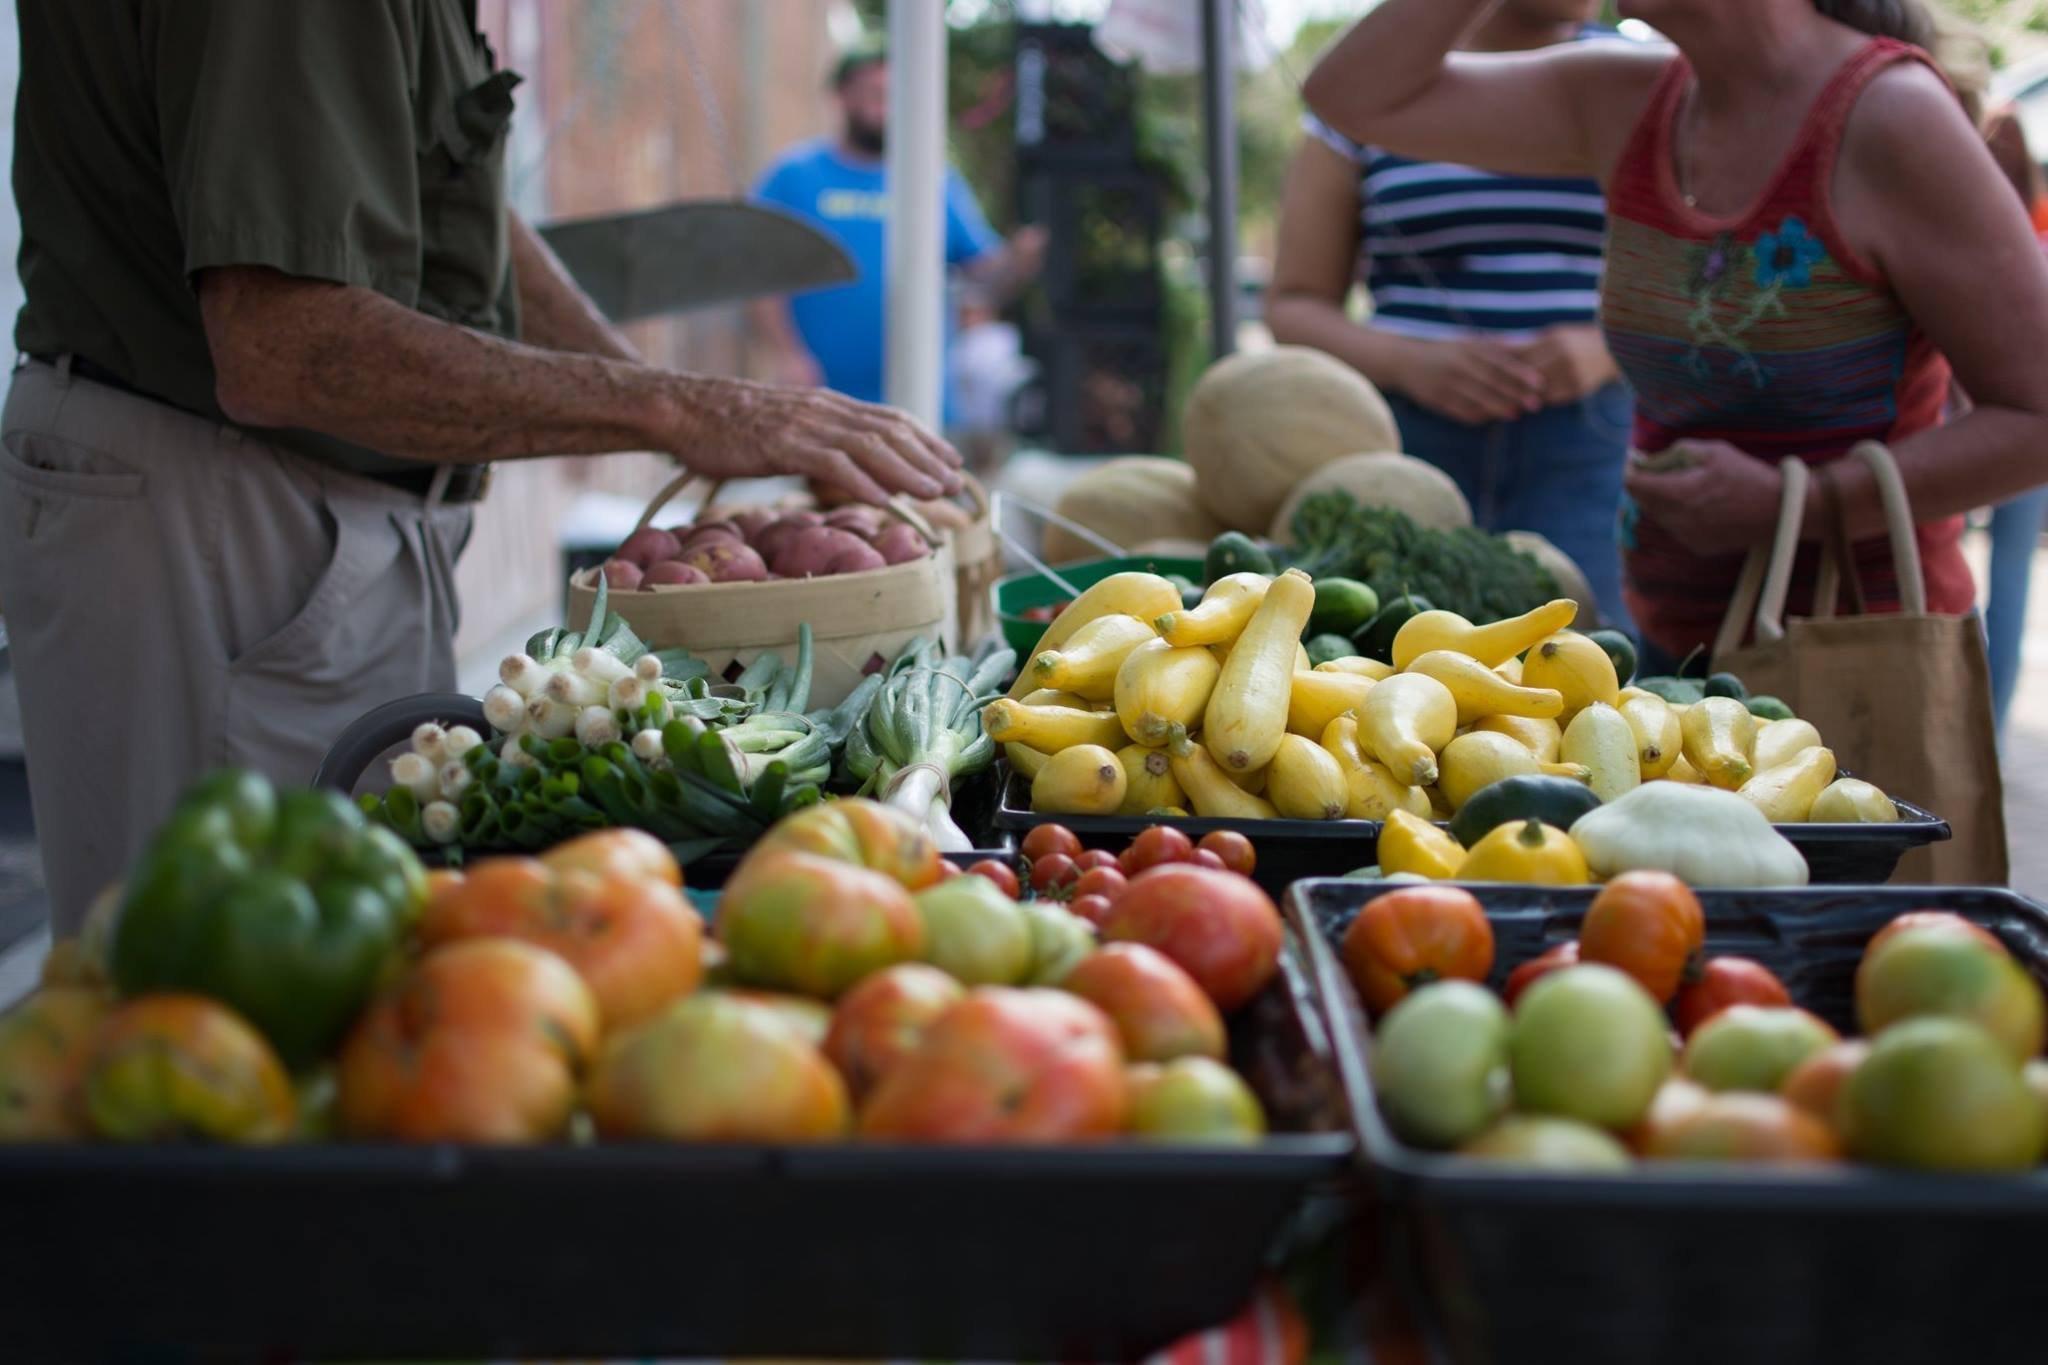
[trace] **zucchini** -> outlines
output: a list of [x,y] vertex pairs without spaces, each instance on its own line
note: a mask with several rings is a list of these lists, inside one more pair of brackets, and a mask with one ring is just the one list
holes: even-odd
[[1745,704],[1752,715],[1761,720],[1788,720],[1797,718],[1791,708],[1782,700],[1774,696],[1763,695],[1745,698]]
[[1251,572],[1272,576],[1276,571],[1272,556],[1242,532],[1230,531],[1218,536],[1211,542],[1204,560],[1204,576],[1209,583],[1236,573]]
[[1588,632],[1588,637],[1601,647],[1613,663],[1619,684],[1624,687],[1630,685],[1639,664],[1635,643],[1628,636],[1618,631],[1605,629]]
[[1364,657],[1391,664],[1395,637],[1411,618],[1435,609],[1429,600],[1417,594],[1408,593],[1394,598],[1384,605],[1352,638],[1359,654]]
[[1514,821],[1534,819],[1566,831],[1581,817],[1601,805],[1600,800],[1585,783],[1568,778],[1538,774],[1511,776],[1492,783],[1472,795],[1450,821],[1450,832],[1468,849],[1498,826]]
[[1701,681],[1670,676],[1654,676],[1635,680],[1633,685],[1639,689],[1659,697],[1669,704],[1688,706],[1702,701],[1706,694]]
[[1746,686],[1732,673],[1720,672],[1711,675],[1706,679],[1703,690],[1705,697],[1720,697],[1746,702],[1749,696]]
[[1312,668],[1331,661],[1352,656],[1353,647],[1349,638],[1336,634],[1317,634],[1308,639],[1305,646]]

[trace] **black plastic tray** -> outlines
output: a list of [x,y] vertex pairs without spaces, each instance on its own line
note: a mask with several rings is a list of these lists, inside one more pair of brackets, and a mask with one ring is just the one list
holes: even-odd
[[866,1359],[1041,1360],[1134,1358],[1238,1312],[1314,1193],[1326,1200],[1350,1179],[1355,1146],[1322,1017],[1291,950],[1281,980],[1232,1023],[1233,1058],[1265,1099],[1276,1133],[1258,1148],[1170,1147],[1122,1142],[1079,1148],[637,1145],[508,1149],[332,1145],[266,1150],[0,1146],[0,1360],[21,1361],[803,1356]]
[[[1520,1172],[1402,1146],[1383,1123],[1371,1094],[1369,1032],[1333,947],[1360,906],[1381,889],[1342,881],[1300,884],[1287,898],[1289,921],[1306,940],[1317,987],[1327,1008],[1380,1219],[1360,1226],[1406,1281],[1440,1354],[1458,1362],[1701,1363],[1748,1365],[2036,1360],[2048,1355],[2048,1298],[2039,1291],[2037,1257],[2048,1232],[2048,1174],[1992,1178],[1908,1174],[1848,1166],[1807,1173],[1738,1166],[1652,1165],[1612,1178]],[[2048,910],[2006,890],[1834,888],[1776,892],[1703,892],[1710,950],[1750,955],[1778,973],[1797,1002],[1846,1029],[1852,1025],[1852,975],[1867,939],[1900,912],[1925,907],[1953,910],[1993,930],[2038,979],[2048,985]],[[1593,891],[1474,886],[1497,933],[1496,987],[1513,967],[1574,934]]]
[[[1120,849],[1144,828],[1161,823],[1174,825],[1195,838],[1216,829],[1238,829],[1253,840],[1258,856],[1255,878],[1276,896],[1297,879],[1338,877],[1376,862],[1380,821],[1337,821],[1190,819],[1162,820],[1143,817],[1048,816],[1031,811],[1028,781],[1001,764],[1001,802],[993,817],[996,828],[1018,837],[1039,824],[1058,823],[1071,829],[1086,846]],[[1910,803],[1895,800],[1901,819],[1893,824],[1802,824],[1776,827],[1807,858],[1813,884],[1872,885],[1888,882],[1907,851],[1953,837],[1948,823]]]

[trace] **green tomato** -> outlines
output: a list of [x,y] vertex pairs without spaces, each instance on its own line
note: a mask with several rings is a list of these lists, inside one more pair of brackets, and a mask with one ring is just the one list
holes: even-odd
[[1459,1148],[1460,1154],[1485,1160],[1563,1171],[1620,1171],[1629,1169],[1633,1162],[1627,1150],[1611,1135],[1588,1124],[1552,1116],[1516,1114]]
[[1797,1008],[1734,1005],[1716,1014],[1695,1031],[1684,1052],[1684,1069],[1688,1077],[1711,1091],[1739,1090],[1777,1093],[1786,1076],[1807,1058],[1840,1041],[1834,1029],[1810,1013]]
[[1484,1131],[1507,1110],[1510,1097],[1508,1042],[1510,1026],[1507,1009],[1492,992],[1469,981],[1443,981],[1426,986],[1404,998],[1381,1022],[1374,1041],[1373,1076],[1379,1103],[1391,1126],[1405,1141],[1431,1148],[1452,1148]]
[[1627,1129],[1641,1120],[1672,1067],[1667,1018],[1655,1000],[1629,976],[1601,964],[1581,964],[1547,975],[1529,988],[1518,1000],[1510,1046],[1516,1104],[1523,1110],[1557,1115],[1612,1129]]
[[1945,1171],[2019,1171],[2040,1161],[2048,1115],[2014,1059],[1999,1042],[1979,1026],[1961,1018],[1930,1016],[1896,1024],[1879,1037],[1844,1086],[1839,1113],[1849,1150],[1860,1159],[1886,1165]]

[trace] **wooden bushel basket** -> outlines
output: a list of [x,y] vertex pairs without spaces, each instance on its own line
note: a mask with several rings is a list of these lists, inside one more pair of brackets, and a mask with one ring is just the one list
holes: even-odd
[[[608,593],[608,603],[651,647],[687,649],[706,661],[714,677],[727,676],[769,650],[793,660],[801,624],[811,625],[814,644],[813,708],[833,705],[847,697],[866,672],[892,659],[915,637],[937,637],[950,652],[958,643],[958,589],[954,537],[937,535],[898,500],[888,508],[938,546],[924,559],[866,572],[813,578],[715,584],[669,585]],[[569,628],[585,629],[594,605],[599,567],[570,578]],[[648,505],[634,530],[644,529],[694,477],[685,473],[661,490]],[[715,486],[704,500],[707,507],[717,493]]]

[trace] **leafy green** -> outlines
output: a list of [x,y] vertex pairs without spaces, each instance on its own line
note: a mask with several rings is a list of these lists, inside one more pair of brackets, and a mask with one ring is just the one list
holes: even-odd
[[1505,540],[1472,527],[1448,531],[1420,527],[1398,509],[1362,505],[1344,490],[1330,490],[1307,497],[1297,511],[1292,526],[1295,542],[1294,565],[1318,579],[1333,576],[1356,579],[1369,585],[1383,602],[1409,592],[1422,595],[1438,608],[1454,611],[1479,624],[1519,615],[1560,595],[1554,577],[1531,557],[1511,547]]

